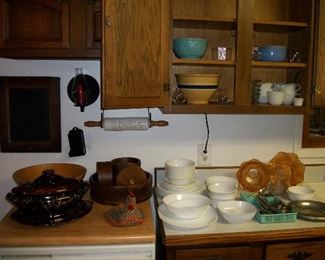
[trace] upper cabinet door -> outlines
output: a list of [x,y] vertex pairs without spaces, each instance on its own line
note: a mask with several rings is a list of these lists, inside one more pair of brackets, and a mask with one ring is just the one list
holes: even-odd
[[63,1],[51,0],[31,0],[27,1],[23,0],[0,0],[1,21],[0,40],[0,48],[68,48],[70,40],[69,37],[70,34],[69,29],[70,13],[68,4]]
[[160,107],[168,104],[168,91],[169,73],[168,69],[169,65],[169,43],[170,39],[169,32],[170,15],[169,14],[169,0],[103,0],[103,38],[102,61],[102,108],[131,108]]
[[101,52],[101,0],[31,0],[27,1],[23,0],[0,0],[0,21],[2,30],[0,30],[0,57],[37,59],[38,58],[85,58],[96,59],[100,58]]
[[317,36],[316,57],[316,63],[315,84],[316,84],[315,89],[315,93],[314,106],[317,107],[324,107],[325,105],[325,49],[325,2],[324,0],[320,0],[319,2],[318,15]]

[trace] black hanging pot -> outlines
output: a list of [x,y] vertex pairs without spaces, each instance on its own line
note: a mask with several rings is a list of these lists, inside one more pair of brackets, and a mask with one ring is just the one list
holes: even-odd
[[99,95],[99,85],[95,78],[94,79],[91,75],[83,74],[82,69],[76,69],[76,76],[72,78],[68,84],[67,91],[68,95],[70,99],[75,105],[80,107],[81,112],[84,112],[84,108],[89,105],[93,104],[97,99]]

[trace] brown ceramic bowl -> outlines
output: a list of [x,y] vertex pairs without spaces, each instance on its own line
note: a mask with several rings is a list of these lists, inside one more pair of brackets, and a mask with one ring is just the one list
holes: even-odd
[[14,188],[7,194],[6,198],[16,206],[20,210],[26,214],[43,214],[47,215],[56,213],[74,206],[80,201],[89,188],[89,184],[80,180],[80,181],[74,178],[66,178],[55,174],[53,170],[45,170],[40,177],[37,177],[33,182],[24,184]]
[[37,178],[42,175],[42,172],[46,170],[52,170],[58,175],[62,176],[66,178],[71,178],[79,180],[83,179],[87,171],[87,169],[81,165],[65,163],[50,163],[48,164],[43,164],[35,165],[20,169],[15,172],[14,171],[13,177],[14,181],[19,185],[22,185],[28,182],[32,182]]

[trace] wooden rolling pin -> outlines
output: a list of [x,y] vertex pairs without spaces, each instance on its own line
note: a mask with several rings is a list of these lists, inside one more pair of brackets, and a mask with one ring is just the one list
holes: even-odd
[[147,117],[128,117],[124,118],[104,118],[100,121],[86,121],[83,126],[90,127],[100,127],[104,129],[106,131],[113,131],[134,130],[146,130],[150,128],[155,126],[159,127],[163,127],[168,126],[168,122],[163,120],[155,121],[151,120]]

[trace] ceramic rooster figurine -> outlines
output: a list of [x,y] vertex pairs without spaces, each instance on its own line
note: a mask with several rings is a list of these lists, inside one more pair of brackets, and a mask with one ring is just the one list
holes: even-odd
[[125,204],[111,208],[107,213],[107,218],[109,223],[114,226],[119,226],[123,227],[136,225],[144,223],[143,222],[143,215],[141,211],[141,210],[136,207],[136,198],[134,194],[130,191],[129,190],[129,195],[127,196]]

